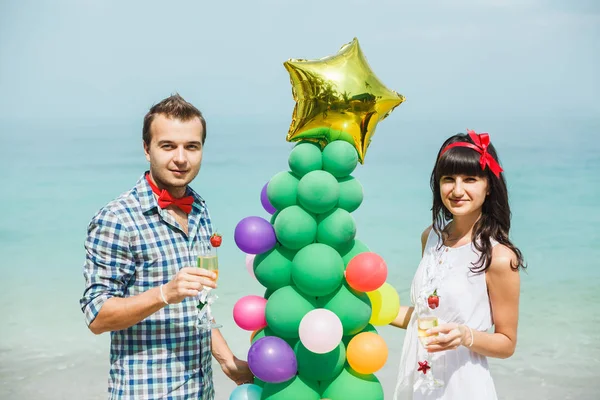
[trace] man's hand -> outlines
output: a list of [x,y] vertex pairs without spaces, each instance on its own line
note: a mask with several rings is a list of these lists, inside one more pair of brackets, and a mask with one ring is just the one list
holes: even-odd
[[222,363],[221,367],[224,373],[233,381],[238,385],[241,385],[247,383],[253,383],[254,379],[253,373],[250,370],[246,361],[240,360],[235,356],[227,362]]
[[174,279],[164,285],[163,292],[167,302],[170,304],[174,304],[179,303],[188,297],[196,297],[204,287],[216,288],[216,274],[205,269],[194,267],[185,267],[178,272]]

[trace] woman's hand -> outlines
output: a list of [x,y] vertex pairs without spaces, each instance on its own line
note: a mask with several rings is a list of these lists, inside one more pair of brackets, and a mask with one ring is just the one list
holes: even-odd
[[[461,325],[454,323],[448,323],[432,328],[427,331],[428,337],[426,348],[428,352],[433,353],[442,351],[455,349],[462,345],[465,345],[471,342],[471,334],[469,329],[465,325]],[[437,335],[435,336],[429,336],[430,335]]]

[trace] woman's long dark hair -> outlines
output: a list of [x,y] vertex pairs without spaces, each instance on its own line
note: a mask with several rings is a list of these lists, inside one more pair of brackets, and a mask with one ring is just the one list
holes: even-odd
[[[526,268],[521,251],[510,241],[509,236],[511,214],[506,183],[503,172],[497,178],[490,170],[489,165],[483,170],[480,164],[480,153],[472,149],[464,147],[453,147],[440,156],[443,149],[448,145],[455,142],[463,142],[474,143],[467,134],[458,134],[447,139],[438,152],[436,163],[432,172],[430,182],[433,198],[432,214],[433,218],[433,228],[440,238],[447,236],[446,223],[453,219],[452,215],[442,202],[440,190],[440,181],[443,176],[461,175],[483,177],[487,177],[489,193],[482,206],[482,215],[473,227],[472,244],[481,254],[479,260],[473,265],[472,272],[484,272],[489,268],[492,260],[492,244],[490,239],[494,239],[499,243],[505,245],[515,253],[517,258],[516,263],[511,263],[511,269]],[[500,163],[494,147],[491,143],[486,151],[499,163]]]

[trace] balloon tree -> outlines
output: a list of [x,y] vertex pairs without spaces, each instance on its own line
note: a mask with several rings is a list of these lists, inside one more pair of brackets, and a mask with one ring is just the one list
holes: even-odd
[[[260,202],[270,217],[250,216],[240,220],[235,229],[235,241],[240,250],[246,253],[246,266],[249,272],[265,289],[263,296],[249,295],[241,298],[234,307],[234,319],[239,327],[250,332],[251,344],[248,354],[248,364],[255,377],[252,398],[267,400],[308,400],[325,398],[333,400],[383,400],[383,388],[374,374],[385,365],[388,353],[387,345],[374,327],[389,324],[397,315],[400,305],[397,291],[387,281],[387,266],[382,257],[372,251],[357,236],[357,228],[352,212],[358,209],[363,200],[363,187],[352,174],[359,163],[363,163],[377,124],[405,100],[403,96],[386,88],[372,72],[356,39],[342,47],[337,54],[316,60],[291,59],[284,63],[291,80],[293,97],[296,103],[286,140],[296,143],[288,158],[289,169],[276,174],[260,189]],[[237,389],[246,396],[249,388]]]

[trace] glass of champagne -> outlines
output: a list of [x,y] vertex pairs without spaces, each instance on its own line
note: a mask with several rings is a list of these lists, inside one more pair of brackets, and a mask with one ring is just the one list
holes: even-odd
[[427,388],[431,390],[443,386],[443,382],[438,379],[435,379],[433,375],[432,358],[426,347],[428,338],[432,336],[427,334],[427,330],[438,326],[438,318],[429,312],[426,311],[419,314],[417,321],[417,332],[420,343],[425,349],[425,360],[430,368],[425,369],[425,371],[419,371],[419,374],[423,373],[423,382]]
[[[205,286],[199,295],[199,303],[197,307],[199,311],[198,316],[198,328],[203,329],[213,329],[223,327],[219,324],[216,324],[213,320],[211,305],[218,297],[212,292],[212,288]],[[216,249],[211,246],[208,251],[205,252],[198,257],[197,264],[198,268],[203,268],[216,274],[215,281],[217,281],[219,272],[218,269],[218,257]],[[206,314],[206,319],[202,320]]]

